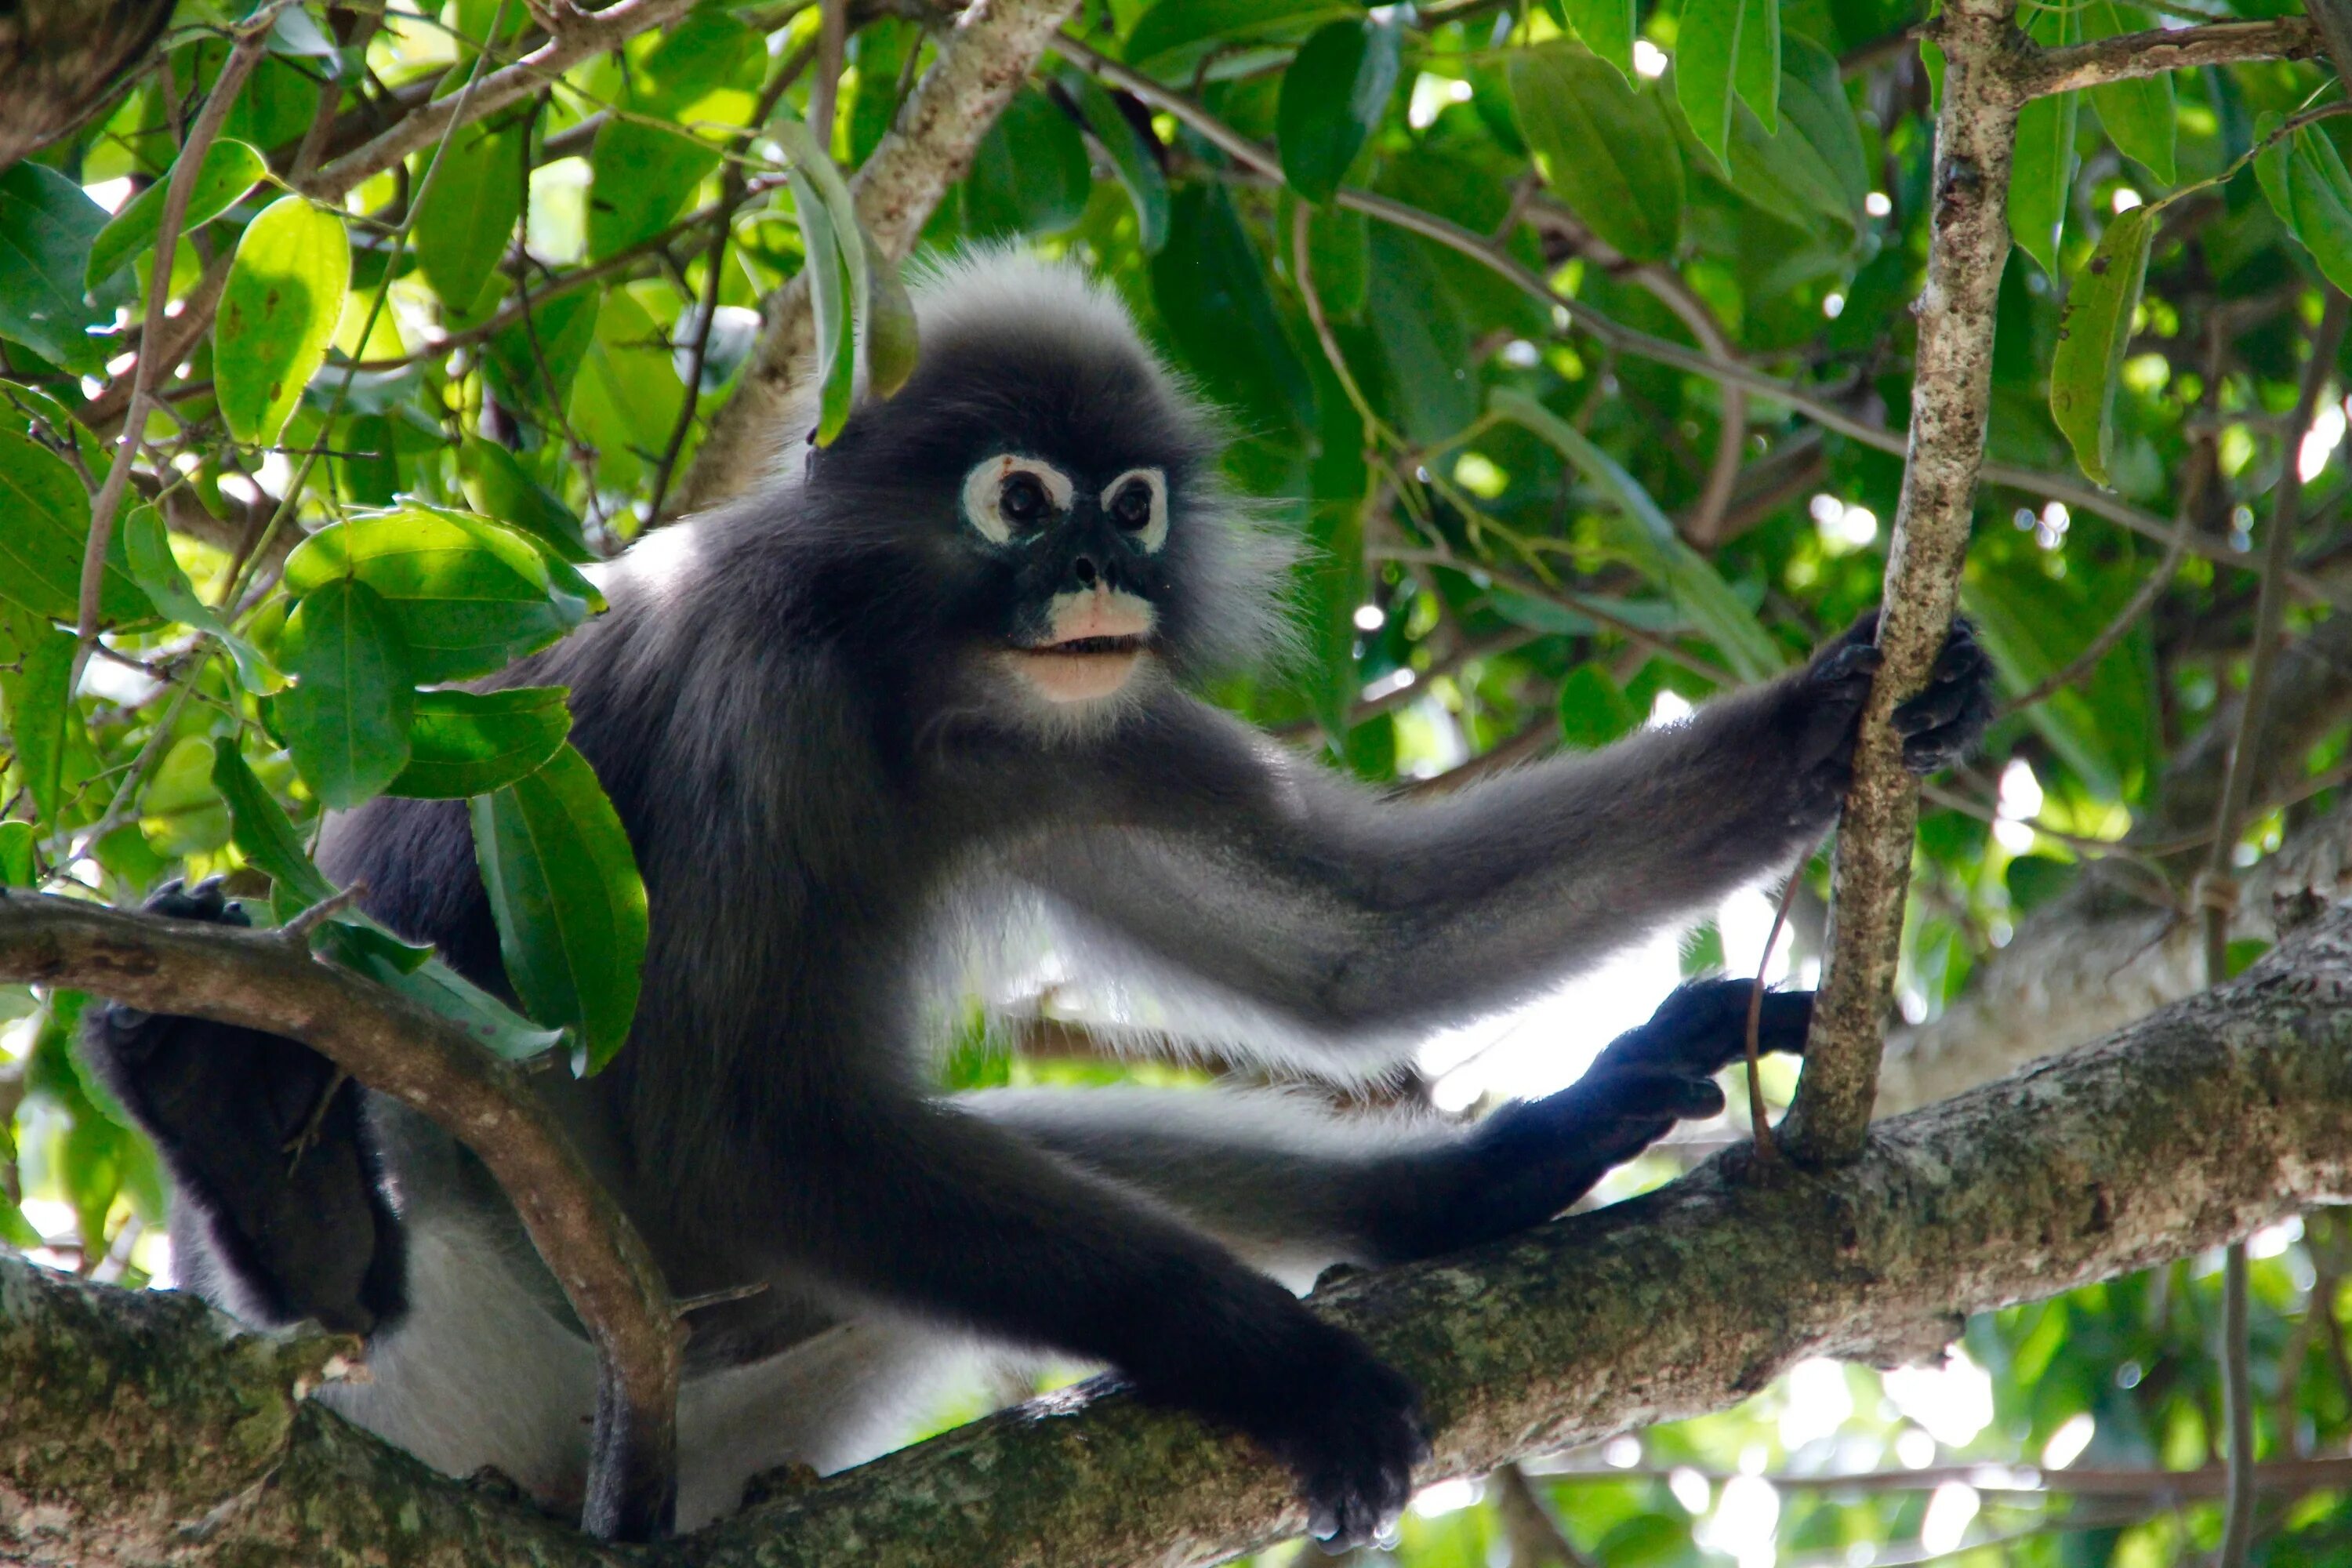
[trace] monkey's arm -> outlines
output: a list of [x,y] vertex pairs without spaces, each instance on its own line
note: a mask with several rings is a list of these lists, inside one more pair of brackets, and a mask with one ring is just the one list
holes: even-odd
[[[1170,704],[1141,727],[1143,739],[1108,764],[1129,826],[1082,827],[1058,835],[1021,870],[1079,918],[1185,972],[1328,1037],[1361,1039],[1386,1030],[1419,1029],[1511,1002],[1788,860],[1830,825],[1850,773],[1853,729],[1878,656],[1858,626],[1801,672],[1706,705],[1685,723],[1640,733],[1596,753],[1556,758],[1423,805],[1383,800],[1202,706]],[[1980,731],[1990,710],[1987,661],[1963,628],[1946,648],[1935,683],[1897,714],[1913,766],[1927,772],[1949,761]]]
[[[1168,1204],[1265,1268],[1309,1275],[1334,1262],[1383,1265],[1455,1250],[1515,1233],[1567,1209],[1612,1168],[1639,1154],[1679,1120],[1717,1114],[1724,1101],[1713,1076],[1744,1054],[1748,981],[1696,982],[1675,992],[1649,1021],[1618,1037],[1575,1084],[1540,1100],[1512,1104],[1467,1127],[1426,1117],[1404,1121],[1336,1117],[1309,1100],[1265,1093],[1138,1089],[990,1090],[962,1097],[974,1111],[1087,1168]],[[1764,1051],[1800,1051],[1811,1013],[1811,993],[1767,994],[1759,1042]]]
[[871,1086],[852,1096],[837,1081],[830,1094],[803,1096],[740,1155],[744,1170],[768,1169],[754,1189],[772,1195],[781,1261],[813,1268],[852,1292],[1013,1343],[1054,1349],[1116,1365],[1150,1398],[1229,1424],[1258,1439],[1297,1472],[1319,1532],[1358,1542],[1391,1518],[1409,1496],[1411,1466],[1426,1453],[1415,1393],[1352,1336],[1321,1321],[1282,1289],[1147,1200],[1098,1180],[1002,1128],[917,1094]]

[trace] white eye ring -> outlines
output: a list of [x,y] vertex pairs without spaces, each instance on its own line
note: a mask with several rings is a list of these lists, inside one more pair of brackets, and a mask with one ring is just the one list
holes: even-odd
[[1147,486],[1150,496],[1150,521],[1135,536],[1146,552],[1156,552],[1165,543],[1169,527],[1166,482],[1162,471],[1155,467],[1128,470],[1113,480],[1102,492],[1099,500],[1107,514],[1119,492],[1131,482],[1139,479]]
[[1006,543],[1012,536],[1013,524],[1002,515],[999,504],[1005,481],[1014,474],[1026,473],[1038,479],[1055,510],[1066,512],[1075,491],[1073,482],[1058,469],[1040,459],[1014,454],[1003,454],[981,462],[968,475],[962,489],[962,504],[966,518],[978,531],[995,543]]

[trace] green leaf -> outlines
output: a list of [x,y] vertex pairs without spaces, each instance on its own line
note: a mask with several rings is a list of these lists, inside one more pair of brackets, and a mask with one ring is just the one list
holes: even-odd
[[285,678],[259,650],[230,630],[217,614],[200,600],[173,554],[164,523],[152,506],[142,504],[131,510],[123,525],[128,567],[134,581],[163,616],[212,636],[231,654],[245,689],[262,695],[275,692],[286,684]]
[[2098,483],[2106,485],[2112,445],[2112,415],[2117,380],[2144,282],[2152,232],[2151,208],[2142,205],[2116,216],[2068,293],[2050,371],[2050,406],[2054,421],[2071,442],[2083,472]]
[[1677,37],[1674,73],[1676,96],[1699,142],[1727,170],[1734,99],[1748,102],[1768,135],[1778,131],[1781,43],[1778,0],[1691,0],[1685,7]]
[[373,590],[399,637],[404,665],[416,683],[436,684],[489,675],[517,658],[551,644],[587,617],[592,604],[569,582],[559,582],[544,555],[523,534],[468,513],[413,502],[395,510],[352,519],[314,534],[288,557],[284,578],[289,593],[303,597],[333,582],[352,578]]
[[626,834],[585,758],[565,744],[537,773],[471,803],[477,857],[498,929],[509,979],[534,1018],[580,1029],[591,1073],[602,1068],[624,1044],[636,1006],[648,930],[645,890]]
[[1507,389],[1496,392],[1490,404],[1496,413],[1525,426],[1555,447],[1614,501],[1622,524],[1606,534],[1643,574],[1664,588],[1702,632],[1720,649],[1736,674],[1748,680],[1764,679],[1785,667],[1784,657],[1750,609],[1737,597],[1711,563],[1682,542],[1647,492],[1619,464],[1571,426],[1522,393]]
[[[172,172],[168,170],[124,205],[95,237],[85,269],[84,286],[92,290],[158,240]],[[195,174],[181,230],[183,237],[227,211],[267,174],[267,162],[259,152],[243,142],[224,138],[215,142]]]
[[1337,0],[1160,0],[1137,20],[1126,41],[1125,55],[1129,62],[1156,71],[1185,71],[1208,50],[1244,38],[1285,39],[1303,37],[1321,22],[1361,14],[1361,7]]
[[86,300],[84,279],[94,240],[108,224],[110,215],[66,174],[27,159],[0,172],[0,335],[24,343],[71,372],[87,374],[100,372],[109,351],[91,332],[111,323],[113,311]]
[[1549,184],[1602,239],[1635,261],[1671,258],[1680,240],[1685,193],[1684,161],[1656,94],[1631,87],[1622,74],[1580,48],[1566,45],[1512,52],[1507,76],[1520,126]]
[[[2075,147],[2080,93],[2071,90],[2028,100],[2019,112],[2007,215],[2013,239],[2053,280],[2059,276],[2058,253],[2076,165]],[[2080,28],[2072,9],[2037,15],[2031,28],[2034,41],[2046,45],[2078,42]]]
[[1327,314],[1349,321],[1360,315],[1367,300],[1370,271],[1369,221],[1364,214],[1349,208],[1323,207],[1310,211],[1308,237],[1309,259],[1313,280]]
[[912,301],[896,266],[869,235],[863,235],[867,268],[868,309],[863,339],[868,392],[877,398],[888,399],[910,379],[919,357],[919,327]]
[[1641,716],[1607,670],[1597,663],[1587,662],[1571,670],[1561,685],[1559,701],[1562,742],[1574,749],[1593,750],[1612,742],[1638,726]]
[[20,820],[0,821],[0,887],[32,888],[37,881],[37,864],[35,852],[36,832],[32,824]]
[[[2177,183],[2178,110],[2171,75],[2163,71],[2150,76],[2116,80],[2089,89],[2089,96],[2108,135],[2117,150],[2147,169],[2164,185]],[[2147,28],[2150,19],[2136,7],[2127,8],[2109,0],[2087,0],[2082,21],[2084,41],[2096,41]]]
[[868,284],[862,230],[845,184],[804,123],[785,114],[771,127],[793,161],[789,173],[812,288],[820,379],[820,418],[814,440],[819,447],[830,444],[845,424],[855,397],[856,330],[867,302]]
[[588,258],[606,258],[658,235],[683,214],[702,180],[719,167],[720,153],[680,129],[614,117],[599,127],[590,151],[591,179],[586,222]]
[[1088,74],[1073,69],[1059,79],[1070,94],[1130,200],[1137,217],[1139,243],[1147,255],[1158,253],[1166,241],[1169,221],[1169,191],[1155,145],[1147,145],[1145,133],[1129,121],[1106,89]]
[[94,476],[101,476],[111,461],[114,445],[73,416],[50,394],[19,383],[0,380],[0,408],[6,411],[0,418],[0,428],[33,436],[39,444],[53,449],[70,442],[78,450],[84,468]]
[[1561,0],[1561,15],[1593,55],[1616,69],[1628,86],[1635,85],[1633,58],[1637,22],[1634,0]]
[[460,129],[452,138],[415,212],[413,234],[420,268],[444,300],[460,312],[472,310],[505,251],[520,212],[528,133],[520,123],[492,131],[478,122]]
[[541,540],[566,561],[583,564],[598,559],[584,541],[579,519],[555,496],[536,481],[505,447],[477,435],[467,435],[460,448],[459,466],[467,496],[478,512]]
[[229,807],[233,822],[233,840],[248,863],[264,872],[297,909],[307,908],[331,897],[335,889],[311,862],[291,821],[233,744],[216,746],[211,770],[214,785]]
[[504,405],[546,416],[564,407],[597,331],[599,294],[595,289],[583,289],[557,296],[531,308],[522,319],[493,334],[484,354],[484,373]]
[[971,168],[960,190],[963,229],[971,237],[1052,234],[1070,228],[1083,216],[1091,188],[1091,172],[1076,124],[1045,95],[1025,86],[1019,89],[975,149]]
[[1224,190],[1205,183],[1190,183],[1179,191],[1172,205],[1170,241],[1150,265],[1153,300],[1177,347],[1213,397],[1242,412],[1261,429],[1312,429],[1316,408],[1314,388],[1283,329],[1266,284],[1266,272]]
[[421,798],[457,798],[487,794],[516,783],[538,769],[562,746],[572,727],[564,687],[529,687],[478,693],[450,689],[418,692],[409,730],[410,763],[383,792],[391,795]]
[[[2027,690],[2067,665],[2114,616],[2137,586],[2130,574],[2078,573],[2054,580],[2031,563],[2003,570],[1972,561],[1962,582],[1962,601],[2007,690]],[[2025,710],[2025,717],[2060,761],[2096,795],[2113,800],[2155,768],[2161,736],[2153,644],[2142,626],[2108,651],[2084,682],[2058,691]]]
[[1369,234],[1367,316],[1385,375],[1385,390],[1407,437],[1428,446],[1444,441],[1471,422],[1478,413],[1478,389],[1469,368],[1473,362],[1471,332],[1458,300],[1421,239],[1384,224]]
[[219,407],[232,435],[242,444],[275,445],[310,379],[322,364],[341,316],[350,275],[350,244],[341,216],[298,195],[288,195],[272,204],[247,226],[237,246],[214,330],[214,361]]
[[151,846],[161,855],[174,858],[215,851],[229,843],[232,818],[211,779],[215,763],[215,744],[209,738],[189,734],[176,741],[165,754],[140,802],[140,828]]
[[1294,190],[1316,204],[1328,203],[1379,121],[1396,84],[1400,68],[1399,32],[1394,26],[1366,20],[1335,21],[1317,30],[1301,47],[1282,78],[1277,117],[1277,141],[1286,178]]
[[25,783],[44,822],[58,826],[64,805],[63,762],[76,714],[69,689],[76,639],[72,632],[54,627],[46,616],[10,608],[5,614],[6,648],[11,665],[0,665],[0,701],[5,701],[6,728]]
[[271,718],[312,792],[329,807],[346,810],[382,792],[407,763],[414,679],[406,667],[399,628],[386,602],[364,582],[338,577],[305,594],[286,626],[279,643],[280,655],[297,684],[272,700]]
[[[78,619],[82,563],[90,527],[89,497],[79,478],[62,458],[14,428],[0,426],[0,596],[36,613],[66,622]],[[144,619],[155,612],[126,569],[122,529],[111,534],[100,590],[101,619],[116,622]]]
[[1874,184],[1860,127],[1843,85],[1836,58],[1814,40],[1791,32],[1783,41],[1781,101],[1785,122],[1779,142],[1800,138],[1804,151],[1826,174],[1826,186],[1836,197],[1836,210],[1855,222]]
[[2257,174],[2266,196],[2295,238],[2308,250],[2325,276],[2340,289],[2352,275],[2352,179],[2332,141],[2316,127],[2304,127],[2257,158]]

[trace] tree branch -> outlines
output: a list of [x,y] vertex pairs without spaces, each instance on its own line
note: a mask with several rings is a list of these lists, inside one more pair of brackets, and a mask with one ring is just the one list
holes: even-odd
[[2068,47],[2042,48],[2026,55],[2008,73],[2013,89],[2023,100],[2183,69],[2263,59],[2300,59],[2323,53],[2319,30],[2307,16],[2289,16],[2262,21],[2221,22],[2184,28],[2143,31]]
[[420,1111],[478,1154],[505,1192],[599,1352],[600,1383],[592,1508],[605,1501],[650,1519],[666,1513],[654,1499],[598,1494],[596,1480],[626,1476],[638,1490],[672,1484],[680,1336],[662,1278],[635,1230],[513,1065],[499,1060],[456,1025],[283,942],[278,932],[177,921],[0,889],[0,982],[81,988],[155,1012],[194,1016],[299,1039],[365,1084]]
[[2011,35],[2011,0],[1967,0],[1946,10],[1937,26],[1948,63],[1937,134],[1927,279],[1919,302],[1909,448],[1890,544],[1876,641],[1884,658],[1862,721],[1853,777],[1837,835],[1827,966],[1783,1142],[1800,1160],[1833,1163],[1859,1153],[1874,1102],[1885,1019],[1894,983],[1916,823],[1918,793],[1888,717],[1897,703],[1923,688],[1952,622],[1988,426],[1996,293],[2011,244],[2005,212],[2018,105],[1998,72]]
[[[974,0],[940,43],[935,60],[909,96],[892,128],[850,181],[859,216],[882,252],[894,263],[906,258],[943,195],[966,172],[978,144],[1073,10],[1077,0]],[[814,317],[803,278],[796,276],[767,299],[762,338],[733,396],[714,416],[679,490],[678,511],[709,507],[755,482],[782,444],[800,434],[782,427],[803,364],[814,353]]]
[[[1825,1354],[1895,1362],[1933,1354],[1958,1331],[1960,1314],[2046,1295],[2217,1244],[2352,1191],[2352,910],[2334,913],[2229,987],[2191,999],[2105,1041],[1876,1128],[1858,1162],[1759,1187],[1744,1146],[1667,1188],[1458,1257],[1340,1281],[1316,1300],[1423,1384],[1438,1432],[1429,1480],[1738,1403],[1800,1357]],[[158,1559],[269,1567],[399,1553],[411,1563],[694,1563],[698,1568],[781,1568],[855,1561],[900,1568],[1202,1563],[1297,1532],[1302,1518],[1283,1472],[1245,1442],[1090,1387],[1033,1403],[786,1495],[668,1548],[618,1552],[562,1531],[537,1514],[445,1481],[288,1395],[282,1339],[242,1337],[183,1299],[130,1296],[0,1261],[0,1552],[35,1536],[53,1554],[95,1563]],[[102,1385],[76,1375],[92,1364],[121,1370]]]

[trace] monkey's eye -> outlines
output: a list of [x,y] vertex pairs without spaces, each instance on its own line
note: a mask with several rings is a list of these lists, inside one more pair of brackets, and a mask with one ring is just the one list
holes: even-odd
[[1045,460],[1017,454],[1002,454],[981,461],[966,476],[961,493],[965,520],[986,539],[997,544],[1010,544],[1016,531],[1034,531],[1053,513],[1067,510],[1075,489],[1068,477]]
[[1113,519],[1120,528],[1131,531],[1139,531],[1149,526],[1152,517],[1152,499],[1150,488],[1139,479],[1130,481],[1116,494],[1109,509]]
[[1050,501],[1043,485],[1034,473],[1020,471],[1008,476],[1002,485],[998,500],[998,513],[1010,523],[1027,524],[1042,519],[1049,509]]
[[1168,499],[1164,475],[1158,468],[1134,468],[1116,478],[1101,494],[1101,506],[1115,526],[1132,535],[1146,552],[1156,552],[1165,542],[1168,532]]

